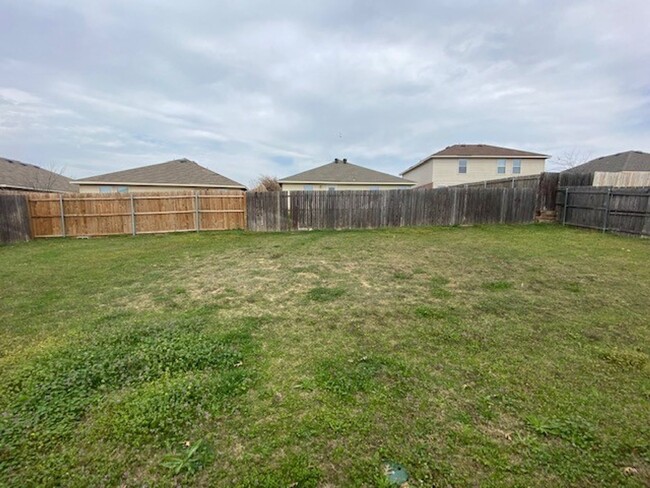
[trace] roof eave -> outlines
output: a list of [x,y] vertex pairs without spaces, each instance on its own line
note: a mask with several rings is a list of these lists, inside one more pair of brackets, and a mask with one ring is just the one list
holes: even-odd
[[153,183],[131,182],[94,181],[84,180],[73,180],[72,183],[80,185],[100,185],[143,186],[154,186],[177,187],[187,187],[216,188],[228,188],[247,189],[244,185],[239,184],[235,185],[228,185],[224,184],[222,185],[197,183],[193,184],[167,183]]
[[333,181],[311,180],[278,180],[278,183],[283,184],[333,184],[356,185],[414,185],[417,183],[410,181],[406,180],[397,182],[369,182],[347,181],[341,180]]
[[73,189],[69,190],[65,190],[51,189],[37,188],[25,186],[6,184],[0,184],[0,188],[16,189],[21,190],[39,192],[62,193],[75,193]]

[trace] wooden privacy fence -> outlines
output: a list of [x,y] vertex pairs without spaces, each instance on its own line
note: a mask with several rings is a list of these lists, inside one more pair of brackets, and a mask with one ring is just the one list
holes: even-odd
[[232,193],[204,191],[195,193],[177,194],[170,193],[162,194],[149,193],[145,194],[29,194],[25,196],[28,204],[31,224],[32,237],[99,236],[127,234],[141,234],[209,230],[244,229],[246,224],[245,209],[245,194],[241,192]]
[[557,202],[557,213],[558,219],[562,224],[608,231],[650,236],[650,188],[613,188],[591,187],[566,187],[558,189]]
[[10,243],[30,240],[30,228],[29,213],[26,199],[22,194],[0,193],[0,243]]
[[487,223],[516,223],[533,222],[536,212],[537,191],[532,188],[510,188],[494,189],[457,187],[451,188],[416,190],[364,191],[314,191],[249,193],[247,199],[247,226],[250,231],[281,231],[307,229],[345,229],[436,225],[463,225]]

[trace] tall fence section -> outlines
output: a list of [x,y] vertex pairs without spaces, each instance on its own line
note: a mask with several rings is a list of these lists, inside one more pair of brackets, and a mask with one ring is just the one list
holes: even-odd
[[126,234],[139,234],[211,230],[245,229],[245,196],[244,192],[223,193],[197,192],[184,194],[30,194],[26,197],[31,223],[32,237],[102,236]]
[[558,189],[556,201],[558,219],[562,224],[601,230],[646,236],[650,236],[650,188],[614,188],[592,187],[566,187]]
[[23,194],[0,193],[0,243],[10,243],[30,240],[31,235],[30,224],[29,211],[26,198]]
[[472,188],[443,188],[439,189],[372,191],[348,191],[322,192],[316,191],[249,193],[247,199],[247,226],[250,231],[279,231],[313,229],[346,229],[437,225],[463,225],[487,223],[517,223],[532,222],[536,216],[537,191],[532,188],[504,188],[500,189]]

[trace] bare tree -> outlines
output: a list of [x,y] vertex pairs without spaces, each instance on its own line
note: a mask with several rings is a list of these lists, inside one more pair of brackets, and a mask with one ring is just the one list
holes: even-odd
[[61,181],[68,179],[63,174],[65,167],[61,165],[50,164],[45,168],[34,166],[30,172],[28,183],[29,187],[37,191],[50,191],[55,190],[57,186],[61,186]]
[[585,163],[591,159],[592,153],[593,152],[575,147],[565,151],[559,155],[554,157],[550,162],[552,166],[556,167],[562,171],[570,169]]
[[266,175],[261,175],[254,183],[252,191],[261,192],[281,191],[281,186],[278,181],[277,177]]

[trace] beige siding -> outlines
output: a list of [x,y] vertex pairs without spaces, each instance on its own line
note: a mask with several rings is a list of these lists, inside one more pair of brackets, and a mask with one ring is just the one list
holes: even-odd
[[[513,162],[516,158],[455,158],[440,158],[432,159],[418,168],[404,174],[405,178],[416,180],[415,172],[421,168],[431,166],[431,179],[427,182],[432,183],[434,187],[450,186],[516,176],[523,176],[539,174],[544,171],[545,159],[531,159],[521,158],[521,172],[516,174],[512,173]],[[459,173],[459,159],[467,159],[467,173]],[[499,159],[506,159],[506,173],[497,172]],[[425,184],[422,180],[418,179],[418,184]],[[425,170],[424,174],[429,171]]]
[[[337,191],[350,190],[365,190],[378,189],[383,190],[406,189],[412,188],[414,185],[379,185],[359,184],[359,185],[340,183],[332,183],[330,184],[312,184],[313,190],[316,191],[327,191],[330,187],[334,187]],[[301,184],[283,183],[281,185],[283,191],[305,191],[305,184]]]
[[419,186],[432,183],[433,177],[433,164],[431,159],[416,168],[402,175],[405,178],[416,182],[418,187]]
[[[208,189],[217,190],[221,189],[228,190],[238,190],[235,188],[224,188],[204,187],[196,186],[198,187],[182,186],[144,186],[122,185],[104,185],[112,187],[112,191],[117,192],[120,187],[125,186],[128,188],[128,192],[133,193],[160,192],[184,192],[198,190],[210,190]],[[102,185],[79,185],[80,193],[100,193],[100,189]]]

